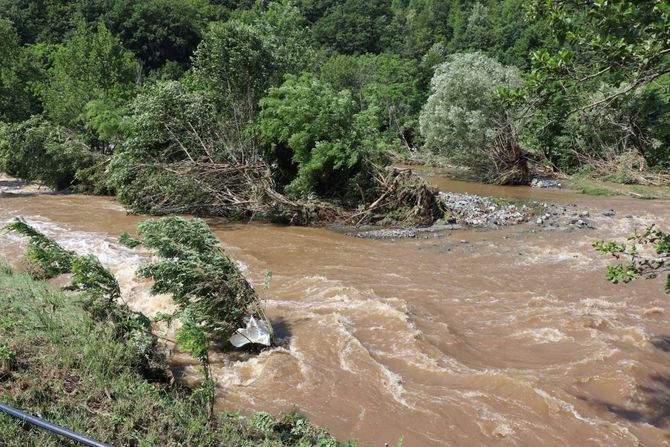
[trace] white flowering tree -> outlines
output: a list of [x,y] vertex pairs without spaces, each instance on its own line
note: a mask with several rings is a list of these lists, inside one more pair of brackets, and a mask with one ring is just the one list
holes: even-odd
[[426,148],[445,157],[454,164],[472,169],[473,174],[481,180],[498,183],[524,183],[528,181],[527,155],[518,144],[513,109],[498,93],[503,89],[519,88],[523,81],[515,68],[507,67],[480,53],[451,54],[436,70],[431,82],[431,94],[423,108],[420,117],[420,131],[424,138]]

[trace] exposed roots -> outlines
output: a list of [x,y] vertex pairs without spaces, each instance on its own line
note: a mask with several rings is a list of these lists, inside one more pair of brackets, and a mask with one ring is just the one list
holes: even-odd
[[503,185],[525,185],[530,183],[530,172],[528,164],[528,153],[519,146],[515,130],[510,126],[507,132],[501,132],[497,135],[495,143],[490,149],[487,154],[490,162],[487,177],[492,179],[492,183]]
[[400,224],[429,225],[445,215],[445,210],[443,204],[439,199],[437,190],[427,185],[425,181],[412,174],[411,170],[390,167],[385,169],[376,167],[374,176],[376,199],[361,211],[349,217],[348,222],[356,225],[374,221],[376,216],[389,217]]

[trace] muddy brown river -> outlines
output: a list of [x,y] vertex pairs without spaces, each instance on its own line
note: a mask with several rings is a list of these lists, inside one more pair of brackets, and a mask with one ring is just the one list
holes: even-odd
[[[568,204],[571,210],[588,211],[597,229],[541,228],[532,223],[492,231],[468,230],[421,234],[417,238],[387,241],[359,239],[329,229],[284,227],[260,224],[231,224],[217,220],[208,220],[230,255],[239,261],[249,279],[266,300],[268,314],[285,345],[237,362],[220,354],[213,355],[219,409],[263,410],[275,413],[298,409],[340,438],[355,438],[377,447],[403,438],[405,446],[670,446],[670,298],[663,293],[660,279],[619,286],[608,284],[603,275],[608,259],[597,256],[590,244],[597,238],[624,237],[633,229],[654,222],[670,228],[670,202],[580,196],[569,193],[486,187],[431,177],[442,189],[529,198]],[[149,297],[147,285],[134,279],[134,271],[148,254],[123,248],[115,240],[121,233],[133,230],[142,217],[130,216],[111,198],[71,195],[53,195],[16,187],[6,179],[0,181],[0,223],[21,216],[69,249],[96,254],[118,276],[126,299],[133,308],[150,314],[171,309],[169,297]],[[26,243],[15,235],[1,234],[0,253],[13,264],[18,264]],[[184,355],[176,353],[172,361],[176,366],[190,363]],[[273,271],[270,289],[263,287],[266,269]],[[601,210],[615,209],[615,217],[602,216]]]

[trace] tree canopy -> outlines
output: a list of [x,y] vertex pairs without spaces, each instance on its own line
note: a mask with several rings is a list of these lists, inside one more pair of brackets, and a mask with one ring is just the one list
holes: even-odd
[[[211,0],[54,0],[37,2],[0,0],[0,117],[4,148],[17,144],[18,151],[5,150],[0,168],[40,180],[47,176],[25,157],[27,147],[40,160],[54,156],[51,144],[81,144],[80,159],[64,157],[57,171],[69,174],[50,184],[79,186],[92,191],[115,191],[123,201],[153,213],[171,202],[183,211],[206,197],[230,197],[228,191],[219,189],[225,176],[216,173],[216,187],[192,176],[225,163],[254,168],[254,178],[267,178],[254,194],[268,187],[302,198],[323,198],[358,207],[366,200],[359,189],[391,161],[435,159],[465,167],[477,180],[518,184],[528,181],[535,167],[571,173],[584,170],[611,178],[643,178],[625,173],[670,168],[670,61],[669,6],[667,0],[531,0],[375,0],[371,2],[322,0],[215,1]],[[40,144],[27,137],[31,126],[48,137]],[[189,191],[188,200],[176,199],[178,192]]]

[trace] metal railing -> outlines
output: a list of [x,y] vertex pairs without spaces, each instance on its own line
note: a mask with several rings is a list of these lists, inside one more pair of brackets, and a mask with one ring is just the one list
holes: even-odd
[[38,417],[26,413],[16,409],[6,404],[0,403],[0,411],[1,411],[13,417],[36,426],[40,428],[87,446],[96,447],[110,447],[109,445],[101,443],[84,436],[80,435],[60,426],[50,423]]

